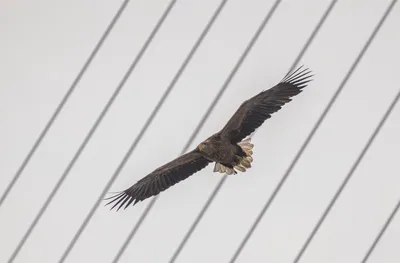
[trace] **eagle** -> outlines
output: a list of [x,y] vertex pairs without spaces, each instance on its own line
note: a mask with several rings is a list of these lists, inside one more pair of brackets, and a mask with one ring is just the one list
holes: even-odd
[[295,70],[291,71],[277,84],[271,88],[263,91],[248,100],[244,101],[222,129],[202,142],[194,149],[188,152],[158,168],[138,181],[126,190],[117,193],[105,200],[110,200],[106,205],[113,204],[111,210],[118,205],[117,211],[122,207],[126,208],[133,203],[133,205],[150,197],[158,194],[206,167],[211,163],[215,163],[213,171],[230,175],[237,174],[238,171],[243,172],[250,168],[253,160],[253,146],[250,135],[285,104],[291,101],[292,97],[300,93],[305,86],[312,80],[313,74],[308,68],[301,66]]

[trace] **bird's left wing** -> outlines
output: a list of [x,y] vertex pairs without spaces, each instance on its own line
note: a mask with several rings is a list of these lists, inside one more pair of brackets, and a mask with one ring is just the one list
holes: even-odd
[[280,110],[283,105],[291,101],[291,97],[292,97],[300,93],[310,80],[311,75],[309,70],[300,67],[294,71],[290,72],[276,85],[269,89],[261,92],[243,103],[220,132],[221,136],[226,138],[233,143],[237,143],[253,132],[262,125],[265,120],[271,117],[271,114]]
[[151,173],[141,179],[135,184],[126,190],[106,199],[112,199],[108,204],[114,203],[111,209],[119,205],[118,210],[125,205],[125,209],[133,202],[133,206],[138,202],[158,194],[163,191],[206,167],[211,161],[203,157],[196,149],[183,155],[164,165],[158,168]]

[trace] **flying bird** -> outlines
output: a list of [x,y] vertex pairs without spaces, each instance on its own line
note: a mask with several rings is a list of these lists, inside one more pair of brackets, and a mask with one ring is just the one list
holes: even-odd
[[185,154],[158,168],[127,189],[105,199],[112,199],[106,205],[114,203],[111,209],[118,206],[118,210],[125,205],[124,210],[133,203],[133,205],[150,197],[156,195],[208,166],[209,164],[214,162],[214,172],[224,173],[229,175],[238,173],[236,171],[244,172],[251,167],[254,144],[252,144],[250,135],[285,104],[291,101],[291,97],[299,94],[302,90],[312,79],[312,75],[310,70],[302,66],[287,74],[278,84],[271,88],[263,91],[251,98],[243,102],[238,109],[222,129],[201,143],[193,150]]

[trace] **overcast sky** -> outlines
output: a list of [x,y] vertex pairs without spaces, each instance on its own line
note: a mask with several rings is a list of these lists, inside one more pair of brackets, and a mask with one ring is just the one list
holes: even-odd
[[[98,1],[5,0],[0,2],[0,133],[0,195],[6,198],[0,207],[0,261],[54,263],[63,258],[65,262],[112,262],[120,252],[119,262],[161,263],[229,262],[277,186],[283,184],[235,262],[239,263],[258,262],[293,263],[329,203],[357,160],[399,91],[400,31],[400,5],[395,5],[366,50],[362,51],[393,0],[337,0],[227,0],[129,1],[81,78],[77,77],[122,4],[122,0]],[[94,208],[103,191],[122,191],[151,171],[181,154],[189,142],[189,150],[221,128],[244,100],[278,83],[297,60],[315,72],[314,81],[300,94],[259,128],[252,138],[255,145],[253,167],[245,173],[226,177],[212,172],[212,165],[161,194],[131,239],[127,239],[152,201],[148,199],[117,213],[104,206],[104,201]],[[299,261],[306,263],[328,263],[361,262],[380,230],[400,199],[400,105],[396,105],[354,171],[342,192]],[[369,263],[400,263],[400,215],[396,215],[369,259]],[[7,195],[3,194],[63,98],[76,80],[73,91],[50,128]],[[176,258],[171,259],[211,195],[219,185],[217,194]],[[296,157],[328,105],[335,98],[333,103],[301,153],[300,159]],[[219,99],[193,140],[189,140],[215,99]],[[215,14],[215,19],[202,39],[198,40]],[[107,102],[110,106],[100,121],[96,123]],[[154,36],[149,39],[157,24],[161,23]],[[244,53],[253,38],[256,42]],[[321,18],[320,30],[314,31]],[[161,99],[163,105],[154,111]],[[129,240],[124,250],[119,249]],[[104,189],[111,182],[111,189]]]

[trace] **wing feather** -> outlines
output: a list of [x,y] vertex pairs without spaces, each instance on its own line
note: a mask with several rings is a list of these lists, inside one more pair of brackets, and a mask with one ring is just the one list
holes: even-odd
[[272,114],[280,110],[284,104],[290,102],[292,97],[300,93],[304,87],[306,87],[312,76],[310,70],[301,66],[294,71],[289,73],[275,86],[267,90],[261,92],[255,96],[243,102],[239,108],[220,132],[221,136],[229,139],[232,143],[236,143],[242,140],[253,132],[264,123],[264,121],[270,118]]
[[118,192],[117,194],[105,199],[112,199],[105,205],[113,204],[112,209],[118,206],[117,210],[118,210],[125,205],[124,209],[125,209],[134,202],[133,205],[140,201],[156,195],[177,183],[185,179],[206,167],[211,161],[203,157],[197,150],[193,150],[158,168],[148,175],[139,180],[138,182],[122,192]]

